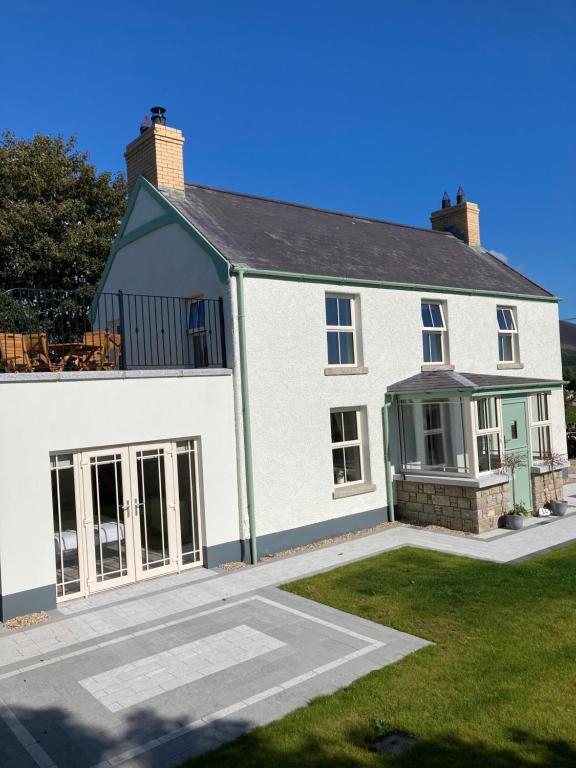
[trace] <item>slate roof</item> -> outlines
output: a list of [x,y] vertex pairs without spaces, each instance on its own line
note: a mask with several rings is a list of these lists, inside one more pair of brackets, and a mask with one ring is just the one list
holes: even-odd
[[388,387],[388,392],[427,391],[457,389],[467,389],[476,390],[490,387],[513,386],[521,387],[534,385],[546,387],[559,384],[557,380],[553,380],[501,375],[493,375],[470,373],[460,373],[452,371],[425,371],[393,384]]
[[551,297],[550,293],[484,250],[470,247],[450,234],[368,218],[324,210],[191,184],[186,184],[185,195],[164,195],[208,240],[232,265],[250,268],[331,277],[483,290]]

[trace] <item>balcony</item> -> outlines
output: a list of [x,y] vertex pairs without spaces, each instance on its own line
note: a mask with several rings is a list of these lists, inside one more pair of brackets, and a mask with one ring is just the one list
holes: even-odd
[[173,297],[123,293],[100,293],[90,298],[76,291],[44,289],[13,289],[0,294],[0,373],[125,370],[159,368],[226,368],[227,362],[223,299]]

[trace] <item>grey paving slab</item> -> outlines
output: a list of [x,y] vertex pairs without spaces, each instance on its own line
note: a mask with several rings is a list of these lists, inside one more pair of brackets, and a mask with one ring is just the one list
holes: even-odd
[[401,526],[375,534],[230,573],[200,572],[182,579],[169,577],[164,587],[161,579],[63,606],[48,624],[0,636],[0,768],[92,768],[172,766],[239,733],[282,716],[319,695],[333,692],[366,674],[425,647],[427,641],[276,589],[278,584],[401,547],[412,546],[503,563],[513,561],[576,539],[576,513],[547,524],[536,525],[519,533],[483,541]]

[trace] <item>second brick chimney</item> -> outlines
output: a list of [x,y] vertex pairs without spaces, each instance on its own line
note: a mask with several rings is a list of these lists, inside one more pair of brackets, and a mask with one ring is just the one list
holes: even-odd
[[183,148],[184,138],[181,131],[166,125],[165,111],[164,107],[153,107],[151,111],[152,117],[145,116],[140,129],[140,136],[128,144],[125,153],[127,172],[128,190],[131,191],[140,174],[161,190],[184,193],[185,189],[184,182]]
[[459,187],[457,194],[456,204],[452,205],[448,194],[444,193],[441,209],[432,213],[430,218],[433,230],[450,232],[471,246],[480,246],[479,209],[478,204],[467,202],[463,188]]

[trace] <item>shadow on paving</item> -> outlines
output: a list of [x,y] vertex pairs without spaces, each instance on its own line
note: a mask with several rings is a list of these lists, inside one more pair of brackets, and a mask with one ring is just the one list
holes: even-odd
[[[297,748],[292,747],[281,737],[274,737],[266,728],[247,733],[253,726],[248,720],[230,719],[212,723],[174,738],[135,757],[133,763],[127,754],[126,765],[148,768],[169,765],[200,766],[204,768],[266,766],[277,768],[322,768],[326,766],[346,768],[364,768],[371,765],[393,766],[397,768],[445,768],[465,766],[469,768],[573,768],[576,764],[576,747],[565,741],[541,739],[519,729],[508,730],[509,747],[494,748],[484,743],[464,741],[446,734],[419,741],[415,747],[398,757],[378,757],[371,751],[366,732],[350,733],[347,740],[334,743],[328,738],[296,738]],[[14,714],[58,768],[89,768],[140,745],[173,733],[184,726],[185,722],[159,717],[148,709],[139,709],[126,717],[115,738],[104,732],[96,722],[89,726],[76,720],[70,712],[57,708],[39,710],[17,708]],[[0,768],[24,768],[37,765],[14,738],[8,744],[3,736],[0,754]],[[240,740],[227,744],[222,743],[238,736]],[[219,746],[212,754],[202,754]],[[190,761],[185,758],[199,755]]]

